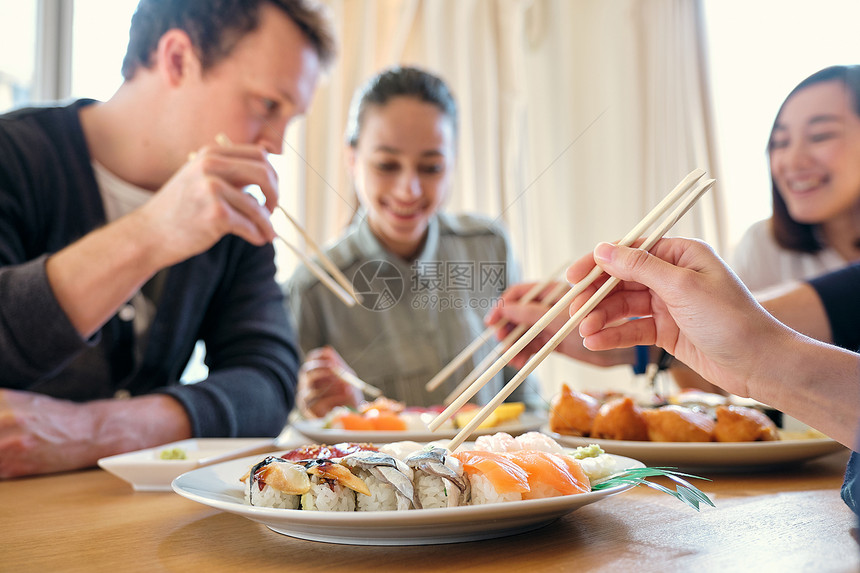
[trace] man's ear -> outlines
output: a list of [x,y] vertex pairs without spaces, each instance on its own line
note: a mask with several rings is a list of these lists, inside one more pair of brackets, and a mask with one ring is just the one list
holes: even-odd
[[201,64],[188,35],[180,29],[170,29],[160,39],[157,46],[155,64],[161,76],[172,86],[178,85],[189,78],[200,74]]

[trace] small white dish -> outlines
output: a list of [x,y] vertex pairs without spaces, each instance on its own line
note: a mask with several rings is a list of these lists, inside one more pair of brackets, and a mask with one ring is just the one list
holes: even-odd
[[[254,453],[263,452],[274,447],[274,440],[270,438],[200,438],[179,441],[155,447],[98,459],[99,467],[130,483],[135,491],[171,491],[171,483],[173,479],[184,473],[200,467]],[[161,459],[161,451],[181,448],[186,454],[186,459]]]

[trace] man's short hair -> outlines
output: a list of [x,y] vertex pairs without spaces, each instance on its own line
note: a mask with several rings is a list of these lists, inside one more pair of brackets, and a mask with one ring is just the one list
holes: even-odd
[[226,57],[243,37],[257,28],[260,22],[260,8],[263,3],[268,3],[278,8],[299,27],[315,51],[324,69],[335,59],[337,48],[333,24],[327,7],[318,0],[141,0],[132,18],[127,51],[123,61],[121,71],[125,80],[131,79],[140,67],[149,68],[153,63],[152,58],[160,39],[170,29],[181,29],[188,35],[200,59],[204,72]]

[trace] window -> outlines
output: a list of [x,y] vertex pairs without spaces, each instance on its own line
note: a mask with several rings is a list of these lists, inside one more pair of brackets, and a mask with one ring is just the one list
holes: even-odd
[[73,20],[72,46],[71,94],[73,98],[87,97],[104,101],[110,98],[122,82],[121,67],[128,43],[128,35],[131,19],[139,0],[114,0],[107,2],[100,0],[75,0]]
[[0,112],[29,103],[33,98],[33,88],[35,72],[37,2],[5,2],[0,5],[0,38],[3,38],[6,49],[0,50]]
[[804,0],[703,0],[707,36],[714,116],[723,190],[725,194],[729,245],[734,246],[747,228],[756,221],[771,216],[770,179],[766,151],[771,126],[780,105],[794,86],[813,72],[830,65],[860,63],[860,43],[857,38],[857,23],[860,19],[860,3],[855,0],[820,0],[812,4]]

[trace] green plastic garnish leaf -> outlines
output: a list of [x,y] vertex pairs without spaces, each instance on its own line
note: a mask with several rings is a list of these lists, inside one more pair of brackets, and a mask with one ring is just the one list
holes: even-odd
[[[647,467],[645,468],[636,468],[623,471],[599,480],[592,484],[592,490],[597,491],[625,484],[636,486],[643,485],[672,496],[699,512],[701,502],[714,507],[714,503],[700,490],[683,478],[691,478],[712,481],[706,478],[674,471],[677,468],[659,467]],[[667,477],[676,483],[675,490],[647,480],[647,478],[656,476]]]

